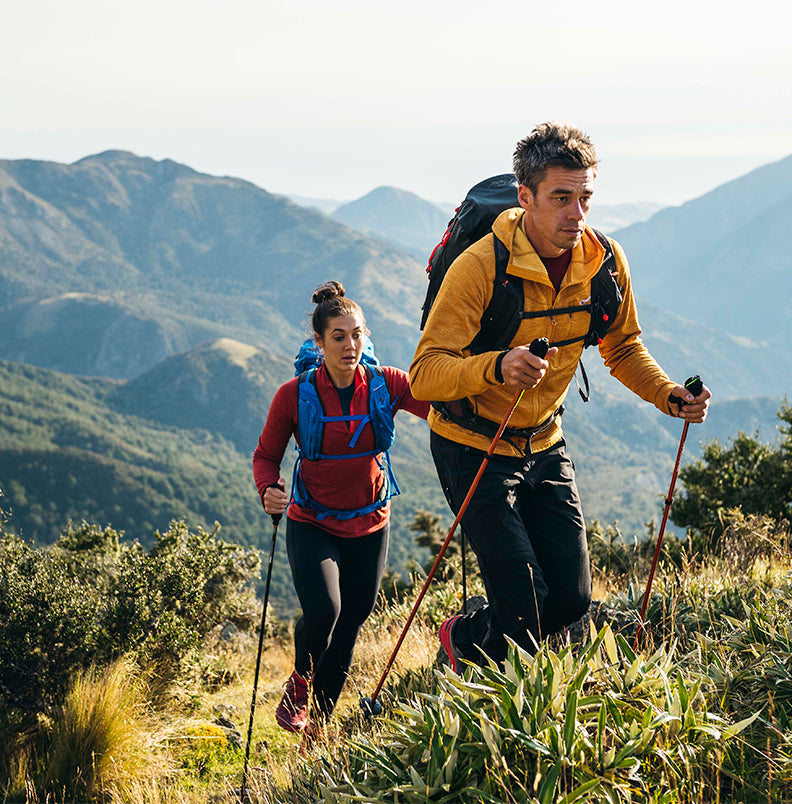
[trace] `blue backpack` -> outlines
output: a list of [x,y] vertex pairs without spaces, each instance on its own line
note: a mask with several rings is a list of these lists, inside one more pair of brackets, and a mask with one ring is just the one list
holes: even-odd
[[[391,467],[389,452],[395,437],[393,407],[384,374],[374,353],[371,342],[367,337],[361,362],[366,370],[369,389],[369,412],[365,414],[334,416],[325,416],[316,386],[316,370],[323,360],[312,339],[306,340],[302,345],[294,363],[298,379],[298,459],[295,463],[292,481],[292,498],[297,504],[316,510],[318,522],[329,516],[344,520],[367,514],[385,506],[392,497],[399,494],[400,490]],[[303,460],[343,459],[381,454],[385,457],[382,463],[377,459],[385,479],[379,499],[359,509],[329,509],[311,498],[301,479],[299,470]],[[331,455],[320,452],[325,422],[357,422],[348,445],[353,449],[367,422],[371,424],[375,440],[375,449],[346,455]]]
[[[310,368],[318,367],[322,364],[323,358],[321,353],[313,338],[308,338],[302,344],[294,361],[295,376],[299,375]],[[373,344],[369,337],[365,334],[363,351],[360,363],[365,364],[379,366],[380,363],[374,352]]]

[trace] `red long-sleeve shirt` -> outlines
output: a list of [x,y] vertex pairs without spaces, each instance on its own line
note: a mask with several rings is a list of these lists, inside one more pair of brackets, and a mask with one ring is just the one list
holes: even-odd
[[[378,500],[384,479],[375,454],[362,457],[313,461],[303,460],[301,466],[301,478],[312,499],[329,509],[346,510],[362,508]],[[282,458],[291,436],[299,442],[297,421],[298,401],[298,378],[294,377],[278,389],[271,403],[266,421],[253,456],[254,481],[262,499],[267,487],[278,482]],[[374,450],[374,435],[371,424],[367,422],[354,447],[349,447],[351,435],[358,422],[325,422],[321,450],[322,454],[345,455]],[[372,512],[346,520],[340,520],[330,514],[319,523],[323,529],[340,537],[359,537],[378,530],[384,526],[390,515],[390,503]],[[430,403],[415,400],[410,391],[406,372],[386,365],[383,370],[394,412],[403,409],[426,420]],[[324,366],[317,369],[316,388],[326,416],[344,416],[339,397]],[[354,415],[368,413],[368,381],[365,369],[358,365],[349,414]],[[316,511],[291,502],[286,514],[292,520],[317,523]]]

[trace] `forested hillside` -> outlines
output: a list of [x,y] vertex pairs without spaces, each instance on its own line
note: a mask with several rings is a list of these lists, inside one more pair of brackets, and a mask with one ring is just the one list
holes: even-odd
[[[266,407],[241,420],[225,415],[234,399],[244,406],[245,395],[251,396],[247,378],[229,380],[230,362],[217,358],[207,384],[213,394],[224,394],[227,406],[208,413],[199,395],[183,389],[181,398],[167,384],[162,385],[163,403],[156,402],[152,385],[73,377],[12,362],[0,361],[0,432],[0,488],[3,508],[11,514],[5,529],[44,544],[52,542],[70,520],[109,525],[150,546],[155,530],[165,532],[171,520],[183,518],[191,525],[211,529],[215,521],[221,523],[223,539],[266,550],[271,536],[271,521],[262,510],[254,484],[250,461]],[[422,556],[408,527],[418,507],[444,512],[444,502],[428,457],[428,432],[424,423],[406,414],[397,417],[398,438],[392,461],[404,495],[393,500],[394,516],[390,564],[400,572],[412,556]],[[272,594],[285,609],[296,605],[282,542],[278,548]],[[186,387],[203,371],[198,352],[193,378],[187,370],[177,375]],[[251,363],[259,366],[278,365],[277,359],[258,352]],[[282,470],[290,481],[294,452],[288,450]],[[264,383],[261,387],[264,402],[271,397],[276,385]]]

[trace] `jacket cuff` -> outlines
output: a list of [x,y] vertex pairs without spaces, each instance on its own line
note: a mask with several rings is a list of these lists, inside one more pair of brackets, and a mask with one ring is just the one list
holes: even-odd
[[499,353],[496,359],[494,367],[494,375],[497,382],[504,385],[504,380],[502,372],[502,362],[505,356],[511,349],[506,349]]

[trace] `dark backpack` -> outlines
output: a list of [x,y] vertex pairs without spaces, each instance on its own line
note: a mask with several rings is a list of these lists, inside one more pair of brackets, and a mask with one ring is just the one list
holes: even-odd
[[[481,329],[468,347],[475,354],[509,348],[523,319],[567,313],[590,312],[591,321],[587,335],[565,341],[551,343],[550,346],[563,346],[582,340],[585,347],[600,343],[617,313],[622,300],[622,293],[616,281],[617,270],[613,250],[606,236],[593,230],[607,253],[597,274],[592,280],[590,304],[557,309],[524,312],[523,282],[509,281],[506,271],[510,255],[505,245],[494,235],[496,267],[492,299],[481,318]],[[518,183],[514,174],[502,174],[483,181],[471,188],[450,222],[442,239],[432,252],[427,268],[429,283],[424,303],[420,329],[424,327],[430,311],[448,269],[460,253],[489,233],[497,216],[504,210],[520,206],[517,196]]]

